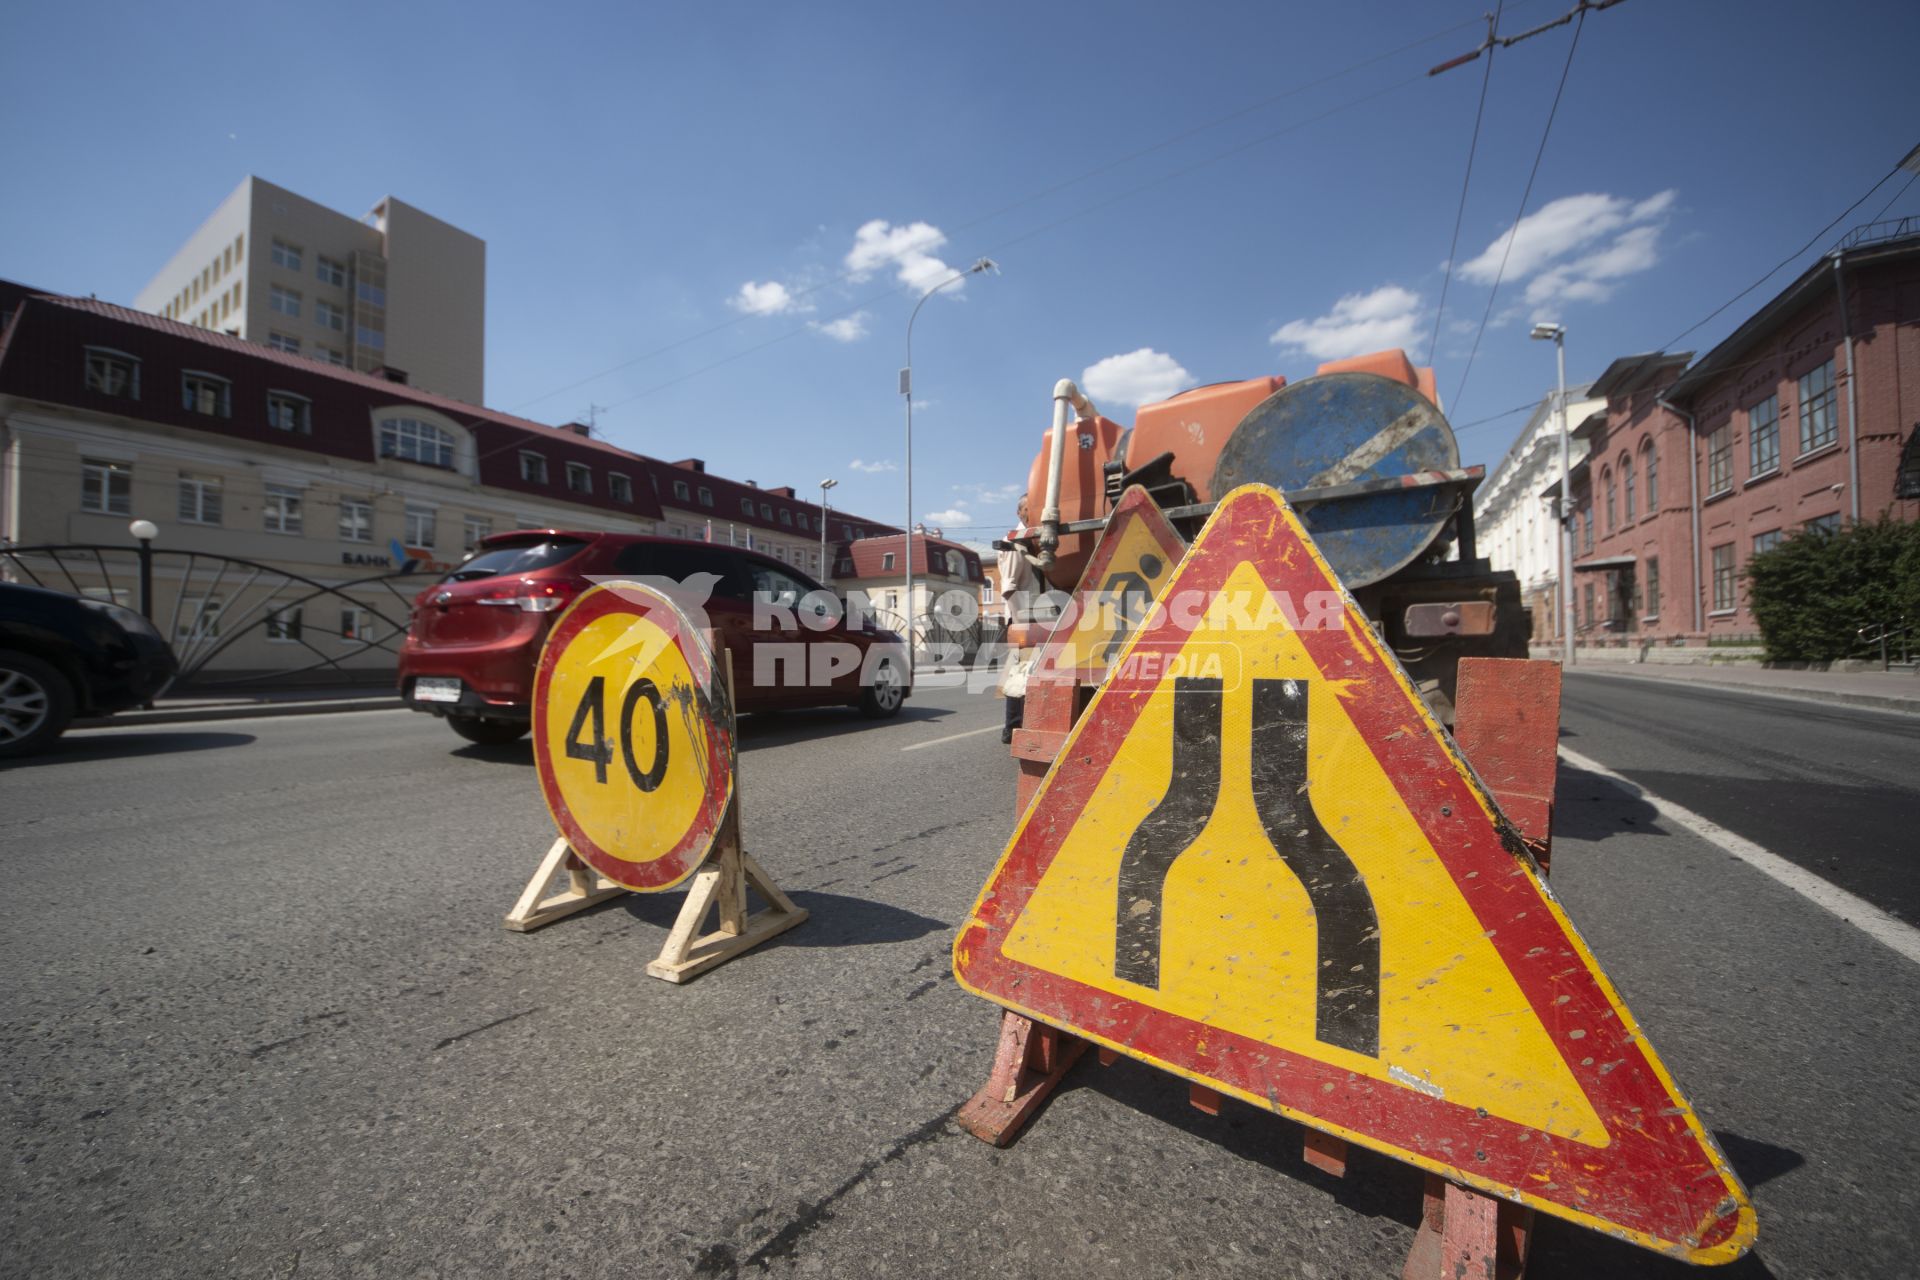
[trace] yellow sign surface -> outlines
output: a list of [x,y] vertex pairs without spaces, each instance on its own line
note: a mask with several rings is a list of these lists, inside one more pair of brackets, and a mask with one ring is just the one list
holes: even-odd
[[1045,670],[1071,671],[1088,680],[1097,680],[1131,635],[1147,618],[1154,598],[1169,579],[1185,546],[1142,489],[1130,488],[1116,507],[1090,561],[1074,601],[1074,617],[1052,633],[1042,665]]
[[548,808],[578,853],[619,885],[643,891],[671,888],[704,860],[716,823],[732,791],[732,736],[724,695],[715,697],[711,661],[698,634],[667,598],[635,584],[620,583],[588,591],[559,621],[542,656],[536,687],[535,748]]

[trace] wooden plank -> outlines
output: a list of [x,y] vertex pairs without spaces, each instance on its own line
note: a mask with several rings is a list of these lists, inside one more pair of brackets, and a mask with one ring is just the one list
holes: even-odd
[[[528,932],[629,891],[605,878],[592,875],[589,869],[576,858],[563,835],[550,848],[514,906],[505,917],[505,926],[512,931]],[[568,888],[548,897],[543,897],[557,872],[563,869],[568,873]]]

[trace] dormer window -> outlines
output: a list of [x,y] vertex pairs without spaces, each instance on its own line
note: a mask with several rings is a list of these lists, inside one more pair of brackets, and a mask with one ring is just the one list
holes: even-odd
[[609,495],[614,501],[629,504],[633,501],[633,495],[630,477],[621,473],[609,473],[608,480]]
[[698,489],[698,499],[701,505],[709,508],[713,507],[714,503],[713,493],[710,488],[703,486]]
[[742,514],[750,518],[754,515],[754,505],[752,500],[748,498],[742,498],[740,503]]
[[526,483],[544,485],[548,482],[548,474],[546,460],[543,455],[535,452],[522,450],[518,455],[521,480]]
[[455,465],[455,440],[451,433],[432,423],[409,417],[384,418],[379,425],[379,455],[450,469]]
[[569,492],[584,495],[592,495],[592,477],[590,468],[585,464],[570,462],[566,464],[566,487]]
[[306,398],[288,392],[270,391],[267,398],[267,413],[269,425],[283,431],[303,433],[311,433],[310,403]]
[[182,374],[182,394],[183,406],[188,412],[225,418],[231,417],[230,383],[225,379],[206,373],[189,371]]
[[138,400],[140,360],[122,352],[89,346],[86,350],[85,383],[87,389],[100,394]]
[[782,525],[791,526],[792,522],[791,512],[783,508],[779,513],[779,521]]
[[689,484],[682,480],[674,480],[673,485],[673,493],[676,500],[683,501],[690,500],[691,493]]

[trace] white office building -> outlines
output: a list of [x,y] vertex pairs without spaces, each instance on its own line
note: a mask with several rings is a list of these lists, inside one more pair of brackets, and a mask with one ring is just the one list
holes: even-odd
[[484,400],[486,242],[392,197],[385,198],[362,218],[354,219],[251,175],[240,184],[136,296],[135,308],[329,364],[387,376],[477,406]]
[[[1559,417],[1555,407],[1558,392],[1549,392],[1538,404],[1514,443],[1480,488],[1475,499],[1475,523],[1479,549],[1496,570],[1512,570],[1519,578],[1524,602],[1533,611],[1534,639],[1545,641],[1559,636],[1559,546],[1552,504],[1541,494],[1560,480]],[[1575,427],[1590,414],[1606,408],[1605,400],[1588,398],[1590,384],[1568,386],[1567,426]],[[1570,464],[1577,466],[1588,449],[1584,439],[1571,440]]]

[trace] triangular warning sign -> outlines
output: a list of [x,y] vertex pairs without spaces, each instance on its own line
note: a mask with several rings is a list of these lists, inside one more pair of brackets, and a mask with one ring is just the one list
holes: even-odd
[[1249,485],[1222,501],[1070,735],[955,942],[955,973],[963,987],[1014,1010],[1463,1183],[1696,1262],[1728,1261],[1746,1250],[1756,1229],[1748,1198],[1503,818],[1275,490]]
[[1103,676],[1112,658],[1146,619],[1156,596],[1171,576],[1186,548],[1183,540],[1143,488],[1130,485],[1119,499],[1083,572],[1071,608],[1048,637],[1030,679],[1060,678],[1095,683]]

